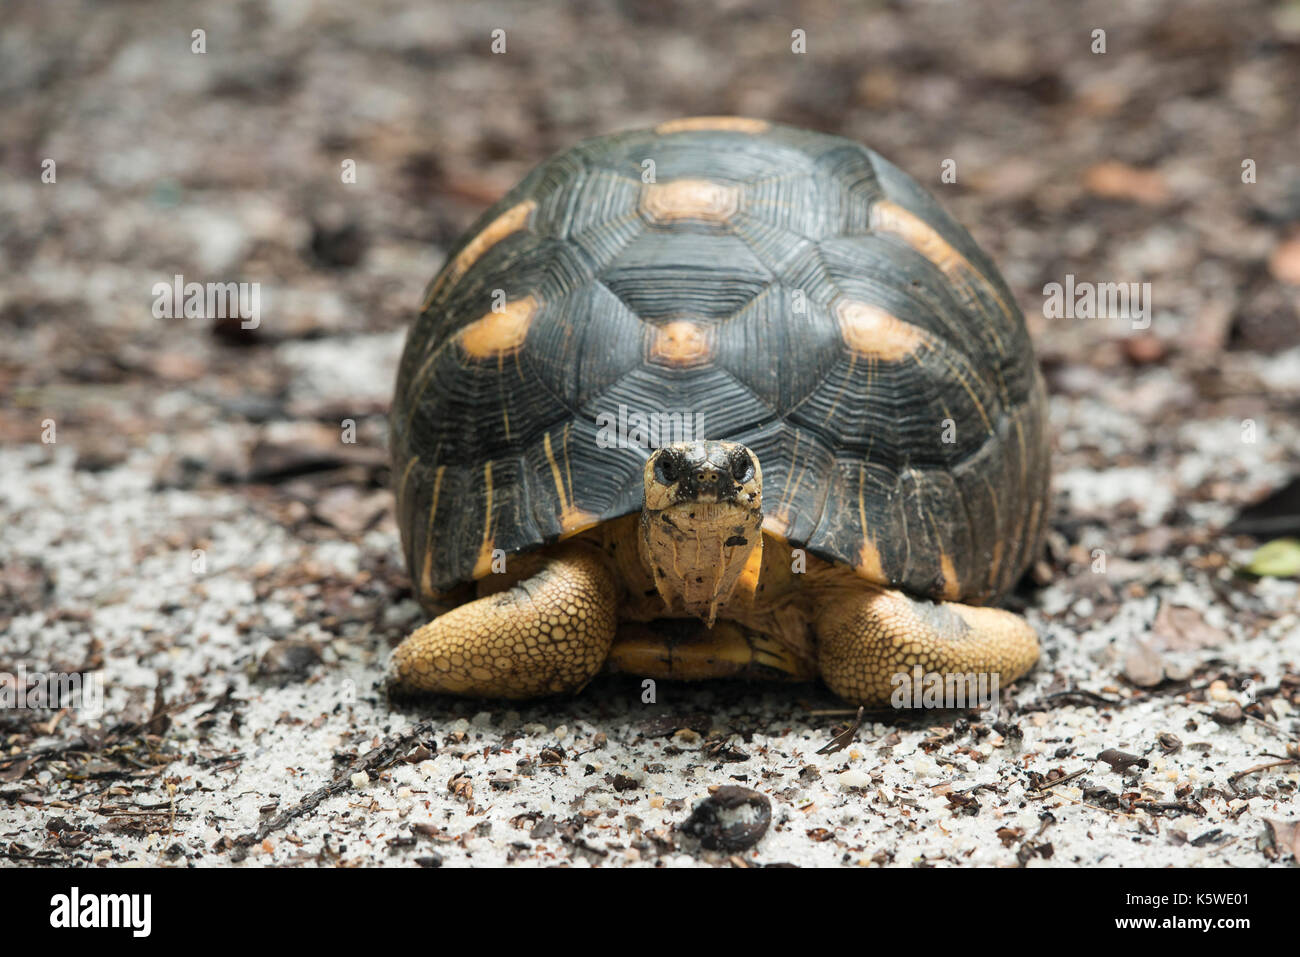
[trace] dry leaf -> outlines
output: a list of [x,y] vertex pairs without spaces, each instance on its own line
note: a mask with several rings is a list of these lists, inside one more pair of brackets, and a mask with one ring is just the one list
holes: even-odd
[[1278,245],[1270,256],[1269,265],[1269,271],[1274,278],[1281,282],[1294,285],[1300,285],[1300,237],[1296,237]]
[[1138,687],[1151,687],[1159,684],[1164,679],[1164,670],[1162,656],[1148,641],[1135,638],[1124,658],[1124,675],[1127,680]]
[[1182,651],[1219,646],[1227,637],[1225,632],[1206,623],[1201,613],[1196,609],[1162,602],[1152,629],[1152,633],[1161,651]]
[[1300,861],[1300,821],[1284,821],[1269,819],[1264,819],[1271,830],[1274,843],[1279,852],[1290,852]]
[[1134,201],[1149,205],[1163,204],[1170,199],[1169,189],[1162,174],[1153,170],[1142,170],[1117,161],[1108,161],[1091,166],[1085,173],[1084,184],[1091,193],[1104,198]]

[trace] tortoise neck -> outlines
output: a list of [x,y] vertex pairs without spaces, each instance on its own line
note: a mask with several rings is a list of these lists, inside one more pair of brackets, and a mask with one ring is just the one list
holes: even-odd
[[761,561],[762,543],[760,504],[742,505],[734,502],[718,503],[691,502],[656,510],[643,506],[638,539],[640,555],[666,607],[666,614],[696,616],[712,627],[720,608],[731,598],[746,567]]

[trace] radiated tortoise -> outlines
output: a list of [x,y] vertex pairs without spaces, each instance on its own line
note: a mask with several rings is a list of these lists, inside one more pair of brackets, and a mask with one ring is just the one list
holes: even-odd
[[701,117],[588,140],[540,165],[470,228],[429,288],[402,355],[391,419],[395,493],[404,550],[415,593],[436,616],[394,650],[389,675],[394,689],[517,699],[579,690],[604,668],[658,678],[747,677],[822,678],[840,697],[869,705],[887,704],[904,674],[987,674],[1009,683],[1030,669],[1039,653],[1035,632],[1020,616],[989,606],[1006,594],[1036,556],[1046,520],[1049,462],[1044,388],[1022,316],[991,260],[918,184],[873,151],[843,138],[746,118]]

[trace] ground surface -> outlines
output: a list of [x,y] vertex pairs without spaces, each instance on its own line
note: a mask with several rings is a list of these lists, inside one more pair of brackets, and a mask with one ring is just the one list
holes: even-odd
[[[1300,590],[1295,579],[1236,575],[1262,540],[1223,532],[1240,508],[1284,486],[1300,467],[1300,168],[1294,146],[1300,123],[1300,8],[1293,4],[868,4],[847,15],[828,5],[489,5],[284,2],[260,4],[8,3],[0,47],[0,672],[95,672],[103,678],[104,715],[45,709],[0,711],[0,861],[117,864],[759,864],[1295,866],[1300,708]],[[929,186],[1000,263],[1031,325],[1052,393],[1056,475],[1052,546],[1036,577],[1014,597],[1043,635],[1044,658],[993,719],[971,713],[870,714],[845,748],[819,753],[853,718],[821,687],[661,686],[651,705],[633,680],[600,678],[578,698],[516,707],[446,700],[392,706],[378,689],[386,654],[422,616],[410,597],[386,482],[385,415],[405,324],[454,236],[537,160],[582,136],[697,113],[743,113],[842,133],[870,143]],[[205,320],[154,319],[152,286],[179,273],[191,280],[261,282],[263,325],[253,334]],[[759,790],[772,806],[768,833],[744,851],[710,850],[680,826],[711,787],[732,783]],[[1069,275],[1095,282],[1152,282],[1153,323],[1045,318],[1043,286]],[[491,30],[507,30],[507,53],[490,55]],[[807,31],[808,53],[790,53],[791,30]],[[207,54],[189,52],[195,28],[206,29]],[[1088,52],[1096,28],[1107,30],[1107,53]],[[939,182],[944,159],[956,160],[957,183]],[[357,161],[357,183],[339,182],[344,160]],[[356,443],[339,442],[342,420],[356,421]],[[57,182],[40,182],[44,159],[56,160]]]

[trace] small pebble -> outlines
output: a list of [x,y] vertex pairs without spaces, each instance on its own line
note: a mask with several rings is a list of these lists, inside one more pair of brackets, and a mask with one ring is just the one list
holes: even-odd
[[904,766],[917,778],[922,778],[937,775],[939,768],[929,757],[922,754],[917,754],[908,761],[904,762]]
[[838,780],[841,787],[846,788],[858,788],[870,786],[871,779],[869,774],[863,771],[855,769],[850,769],[838,775]]
[[1234,697],[1227,685],[1223,680],[1216,680],[1210,684],[1207,690],[1208,695],[1213,701],[1225,702],[1234,700]]

